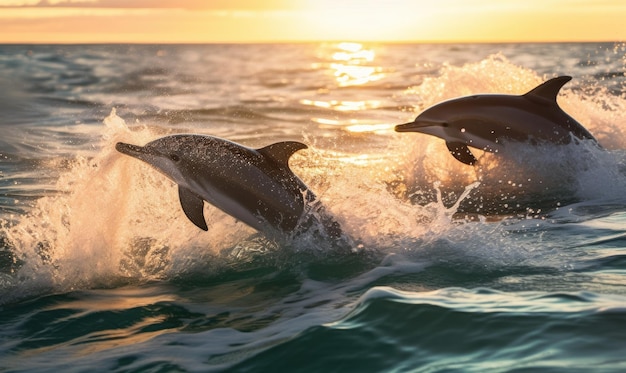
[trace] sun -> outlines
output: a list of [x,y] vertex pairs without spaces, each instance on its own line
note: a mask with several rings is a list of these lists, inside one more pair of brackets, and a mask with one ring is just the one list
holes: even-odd
[[306,0],[302,8],[308,15],[308,27],[312,28],[321,40],[387,41],[392,40],[406,40],[420,38],[420,29],[427,35],[432,26],[429,15],[432,8],[424,5],[422,1],[396,0],[381,1],[375,0]]

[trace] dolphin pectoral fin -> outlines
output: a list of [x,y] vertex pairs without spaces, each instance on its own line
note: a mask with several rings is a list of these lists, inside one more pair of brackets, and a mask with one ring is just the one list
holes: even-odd
[[265,157],[282,166],[288,166],[288,160],[296,151],[307,148],[307,145],[299,142],[293,141],[287,141],[275,143],[256,150]]
[[559,92],[562,87],[573,78],[569,76],[560,76],[549,80],[541,84],[530,91],[523,96],[527,98],[533,100],[545,100],[556,103],[556,99]]
[[466,144],[459,142],[446,142],[446,145],[450,153],[459,161],[468,165],[473,165],[478,161],[471,152]]
[[179,197],[182,208],[185,214],[191,222],[193,222],[196,226],[205,231],[208,231],[208,227],[205,220],[203,213],[203,209],[204,203],[202,199],[194,193],[187,189],[179,186]]

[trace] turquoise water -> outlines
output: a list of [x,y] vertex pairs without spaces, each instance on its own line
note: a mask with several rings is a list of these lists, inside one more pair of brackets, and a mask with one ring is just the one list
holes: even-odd
[[[0,46],[0,272],[0,372],[105,371],[129,372],[284,371],[311,372],[570,372],[574,371],[619,372],[626,370],[622,330],[626,325],[626,148],[625,45],[618,43],[558,44],[363,45],[342,43],[283,45],[172,45]],[[204,207],[210,231],[201,231],[184,217],[174,185],[160,173],[114,150],[116,141],[141,144],[170,133],[200,133],[223,137],[254,148],[285,139],[305,142],[310,147],[291,157],[291,169],[315,192],[354,243],[350,253],[310,235],[275,242],[212,207]],[[449,155],[441,139],[415,133],[394,133],[393,125],[410,121],[424,108],[448,98],[477,93],[522,94],[557,74],[573,76],[558,97],[559,105],[595,135],[603,149],[586,142],[564,146],[510,146],[504,154],[478,154],[479,166],[464,166]]]

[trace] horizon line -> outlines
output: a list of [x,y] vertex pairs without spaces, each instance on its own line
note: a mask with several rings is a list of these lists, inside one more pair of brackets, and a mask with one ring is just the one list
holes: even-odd
[[331,40],[301,40],[249,41],[55,41],[51,42],[25,41],[4,41],[0,40],[0,45],[212,45],[239,44],[243,45],[248,44],[309,44],[332,43],[347,43],[374,44],[581,44],[588,43],[592,44],[611,43],[626,43],[626,40],[606,40],[602,39],[592,40],[498,40],[402,40],[363,40],[341,39],[335,39]]

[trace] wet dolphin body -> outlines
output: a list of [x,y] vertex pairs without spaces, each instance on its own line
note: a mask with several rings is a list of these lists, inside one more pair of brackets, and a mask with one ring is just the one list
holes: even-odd
[[[120,152],[146,162],[178,184],[180,203],[185,214],[195,225],[204,230],[208,230],[203,211],[204,200],[259,231],[267,233],[269,227],[284,233],[291,233],[297,228],[308,207],[314,205],[315,196],[299,178],[289,169],[288,160],[297,151],[308,147],[304,144],[293,141],[275,143],[259,149],[251,149],[221,138],[199,135],[172,135],[155,140],[143,146],[120,143],[116,143],[116,149]],[[340,229],[337,223],[326,217],[324,223],[328,234],[334,237],[340,235]]]
[[394,128],[398,132],[419,132],[432,135],[444,139],[451,154],[459,161],[469,165],[474,165],[477,161],[468,147],[470,146],[490,152],[497,152],[503,148],[502,142],[520,142],[566,144],[572,140],[572,135],[577,139],[595,139],[584,127],[560,108],[556,101],[558,93],[564,84],[572,79],[568,76],[561,76],[545,82],[523,95],[505,95],[491,94],[468,96],[445,101],[429,108],[416,117],[414,122],[398,125]]

